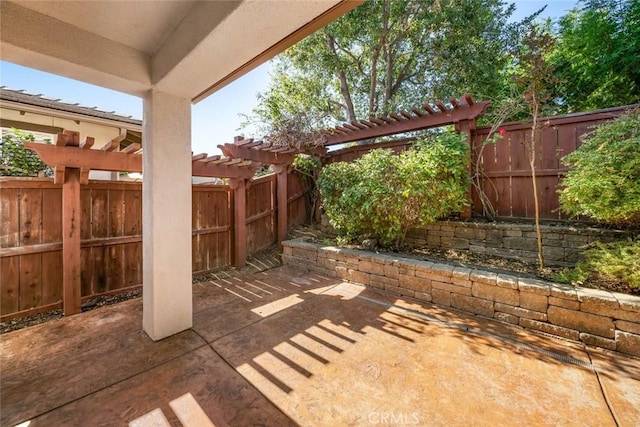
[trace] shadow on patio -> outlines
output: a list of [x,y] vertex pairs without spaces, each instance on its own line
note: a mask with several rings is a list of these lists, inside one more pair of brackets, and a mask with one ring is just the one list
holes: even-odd
[[2,425],[11,425],[31,420],[30,425],[124,425],[137,419],[137,425],[148,425],[157,420],[173,425],[267,425],[490,425],[637,425],[640,421],[640,369],[636,360],[533,334],[498,322],[399,297],[284,266],[270,271],[194,285],[194,328],[154,344],[140,329],[142,301],[130,301],[2,336]]

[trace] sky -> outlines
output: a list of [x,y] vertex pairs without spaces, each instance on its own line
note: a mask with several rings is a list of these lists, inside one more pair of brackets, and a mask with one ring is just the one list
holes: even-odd
[[[238,129],[243,120],[238,114],[249,114],[257,104],[257,94],[269,86],[271,67],[270,63],[265,63],[210,96],[192,107],[192,152],[197,153],[205,152],[211,154],[219,153],[217,145],[232,142],[234,136],[242,134]],[[142,99],[137,97],[17,65],[4,61],[0,61],[0,85],[13,89],[21,89],[34,94],[42,94],[49,97],[59,98],[66,102],[77,103],[107,111],[115,111],[120,114],[142,119]],[[546,4],[547,8],[541,16],[555,18],[563,15],[577,4],[577,0],[516,0],[516,11],[511,19],[519,20],[533,13]],[[246,137],[261,137],[261,135],[253,135],[249,132],[244,132]]]

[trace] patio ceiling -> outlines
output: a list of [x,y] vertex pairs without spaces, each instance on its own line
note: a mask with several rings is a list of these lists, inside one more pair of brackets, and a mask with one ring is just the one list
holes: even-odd
[[161,91],[197,102],[221,87],[266,61],[289,46],[358,5],[360,1],[330,0],[292,1],[156,1],[144,2],[122,1],[96,2],[66,1],[19,1],[0,2],[2,25],[0,32],[0,50],[4,60],[120,91],[141,96],[153,86]]

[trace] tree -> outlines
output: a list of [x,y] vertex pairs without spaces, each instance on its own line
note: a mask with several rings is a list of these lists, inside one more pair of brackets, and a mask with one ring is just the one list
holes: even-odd
[[640,101],[640,3],[636,0],[585,0],[581,8],[576,8],[560,19],[558,31],[559,42],[551,57],[556,75],[562,82],[563,91],[560,102],[568,112],[584,111],[634,103]]
[[[45,164],[40,159],[36,153],[24,147],[24,142],[29,141],[35,141],[34,135],[23,132],[17,129],[12,129],[12,132],[3,135],[0,145],[0,176],[11,176],[34,177],[42,174],[46,176],[52,176],[52,170]],[[45,142],[50,143],[50,141]]]
[[511,60],[509,48],[518,44],[524,28],[536,15],[518,23],[509,23],[508,19],[515,10],[515,5],[507,6],[502,0],[442,0],[433,2],[409,0],[379,0],[367,2],[289,49],[276,59],[272,83],[265,93],[259,94],[259,104],[253,115],[254,122],[266,124],[266,134],[273,124],[300,111],[306,111],[313,128],[328,127],[342,121],[351,121],[420,105],[427,99],[440,100],[470,92],[477,98],[491,98],[503,91],[507,77],[504,72]]
[[542,128],[539,118],[541,117],[545,107],[550,104],[553,97],[553,89],[556,82],[553,76],[553,67],[547,60],[548,55],[554,47],[555,41],[553,37],[543,29],[537,26],[532,26],[529,32],[523,41],[518,58],[518,65],[519,69],[516,75],[516,84],[522,87],[522,98],[532,120],[530,139],[526,142],[527,150],[531,171],[533,191],[535,220],[538,250],[539,268],[544,269],[544,261],[542,243],[542,235],[540,225],[540,214],[536,172],[536,147],[541,138]]

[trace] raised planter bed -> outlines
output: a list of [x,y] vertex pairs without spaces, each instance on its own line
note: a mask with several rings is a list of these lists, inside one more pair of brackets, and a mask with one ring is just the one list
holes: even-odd
[[[439,221],[433,224],[409,230],[403,245],[409,248],[428,248],[445,250],[450,249],[468,251],[473,253],[534,262],[537,261],[537,239],[535,225],[531,223],[456,221]],[[626,240],[638,232],[591,227],[563,225],[541,225],[543,252],[546,264],[550,266],[572,266],[581,259],[584,245],[598,241],[603,243]],[[328,233],[335,233],[327,217],[323,215],[322,230]]]
[[487,269],[462,267],[442,262],[438,263],[364,251],[334,247],[298,240],[283,241],[283,263],[307,268],[328,276],[382,289],[393,293],[487,317],[533,330],[543,332],[590,345],[633,355],[640,356],[640,297],[624,294],[554,283],[510,274],[493,272]]

